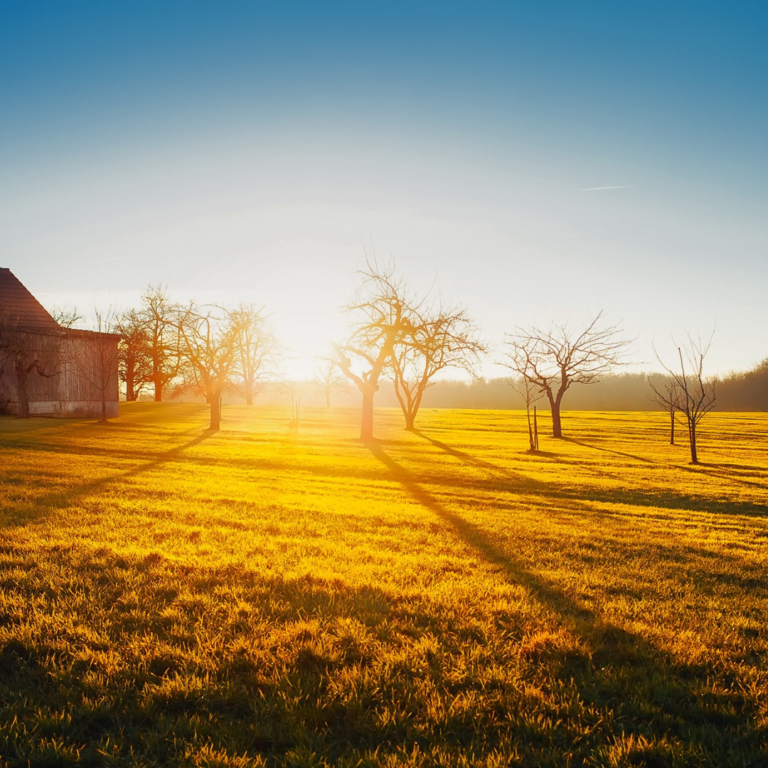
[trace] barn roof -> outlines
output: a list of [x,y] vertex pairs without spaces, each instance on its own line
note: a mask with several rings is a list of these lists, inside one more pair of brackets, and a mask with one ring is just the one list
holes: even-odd
[[19,330],[42,332],[60,332],[61,328],[53,318],[8,268],[0,268],[0,316],[7,322],[11,323]]

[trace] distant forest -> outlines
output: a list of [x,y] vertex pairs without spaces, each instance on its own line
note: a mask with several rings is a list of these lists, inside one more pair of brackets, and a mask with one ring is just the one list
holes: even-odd
[[[659,406],[653,401],[647,375],[638,373],[607,375],[599,382],[586,385],[573,385],[564,396],[563,407],[567,410],[658,410]],[[508,378],[498,378],[485,381],[467,382],[446,381],[437,383],[425,393],[424,407],[445,407],[479,409],[518,409],[524,407],[522,397],[513,389]],[[751,371],[732,375],[716,381],[717,409],[723,411],[768,411],[768,359]],[[392,400],[392,405],[396,405],[393,394],[383,392],[378,404]],[[652,374],[650,379],[659,384],[665,380],[661,374]],[[536,404],[542,410],[549,409],[545,398]]]
[[[564,396],[563,406],[565,410],[659,410],[659,406],[653,401],[647,375],[639,373],[607,375],[601,381],[587,385],[573,385]],[[524,401],[510,384],[509,377],[469,382],[449,380],[438,381],[426,391],[423,404],[425,408],[491,409],[524,409]],[[717,411],[768,411],[768,358],[752,370],[718,379],[716,386]],[[299,382],[293,385],[274,385],[265,389],[255,402],[274,404],[290,403],[291,396],[298,397],[305,406],[323,405],[323,397],[314,382]],[[385,380],[377,394],[376,405],[380,407],[398,407],[392,383]],[[333,404],[340,406],[358,405],[359,393],[352,388],[333,395]],[[651,374],[651,378],[658,386],[665,378],[660,374]],[[540,410],[549,410],[546,398],[536,403]],[[233,398],[226,398],[230,402],[238,402]]]

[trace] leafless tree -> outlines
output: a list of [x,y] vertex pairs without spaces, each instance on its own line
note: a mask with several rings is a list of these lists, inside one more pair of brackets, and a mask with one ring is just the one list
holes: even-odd
[[648,382],[653,393],[652,400],[660,406],[670,417],[670,445],[675,445],[675,434],[676,414],[684,410],[682,394],[676,381],[672,378],[667,377],[661,384],[656,384],[649,375]]
[[221,401],[224,390],[230,384],[237,355],[238,338],[240,333],[234,313],[213,307],[202,308],[192,303],[179,314],[178,328],[181,356],[192,387],[210,403],[210,430],[219,430],[221,421]]
[[254,397],[258,394],[275,371],[279,351],[277,342],[267,322],[264,307],[258,308],[252,304],[242,304],[231,313],[231,321],[238,330],[235,359],[231,379],[231,386],[234,391],[245,399],[247,405],[252,405]]
[[59,375],[61,371],[62,353],[65,331],[58,333],[36,333],[19,328],[17,320],[0,311],[0,357],[12,361],[18,402],[18,418],[29,418],[29,376],[49,378]]
[[369,262],[365,270],[361,271],[362,279],[357,300],[347,308],[352,316],[352,332],[345,344],[334,345],[335,363],[343,374],[356,385],[362,395],[361,440],[373,440],[373,419],[374,397],[379,387],[379,380],[390,360],[396,346],[411,327],[404,283],[397,274],[393,264],[381,269],[374,263]]
[[116,312],[110,308],[106,310],[96,310],[93,315],[93,331],[70,330],[67,334],[67,343],[68,351],[66,364],[72,369],[77,377],[85,381],[92,389],[98,392],[101,404],[100,423],[108,422],[108,401],[117,400],[118,388],[118,348],[119,338],[117,333],[118,319]]
[[65,307],[53,306],[50,311],[50,313],[54,320],[63,328],[69,329],[74,327],[83,320],[76,307],[69,308]]
[[337,364],[333,360],[329,360],[322,363],[316,370],[313,381],[315,385],[323,394],[325,398],[326,407],[330,407],[333,395],[342,392],[347,388],[347,383],[346,379],[339,371]]
[[118,347],[120,380],[126,384],[126,401],[135,401],[145,387],[153,382],[153,367],[149,344],[149,336],[145,320],[137,310],[131,309],[122,313],[117,319],[115,326],[115,332],[120,334],[121,339]]
[[715,382],[704,377],[704,362],[712,343],[712,335],[705,344],[698,337],[694,339],[689,333],[685,345],[677,347],[680,370],[667,367],[654,348],[657,359],[671,379],[680,401],[680,410],[685,418],[689,439],[691,463],[698,464],[697,437],[698,426],[706,415],[713,409],[716,403]]
[[142,296],[142,304],[138,314],[147,334],[147,347],[152,369],[151,376],[156,401],[161,401],[165,387],[179,375],[180,358],[179,349],[180,342],[179,327],[179,307],[171,302],[164,287],[150,285]]
[[[509,383],[512,387],[521,397],[525,403],[529,441],[529,448],[532,452],[538,450],[538,430],[533,419],[532,421],[531,410],[540,399],[544,396],[542,391],[538,388],[527,378],[521,376],[517,379],[511,379]],[[534,410],[534,419],[535,417],[535,408]]]
[[416,417],[425,392],[432,383],[436,374],[448,368],[462,369],[473,376],[480,356],[487,350],[478,338],[477,330],[464,308],[448,308],[441,305],[434,308],[407,307],[407,317],[410,326],[393,349],[390,366],[395,392],[405,418],[406,429],[413,431]]
[[614,367],[623,362],[623,355],[630,342],[621,338],[621,329],[616,325],[606,325],[602,323],[603,315],[601,311],[579,332],[572,332],[567,325],[554,326],[545,332],[537,328],[519,328],[506,338],[507,353],[505,365],[525,379],[547,397],[551,410],[553,437],[562,438],[561,407],[564,395],[573,384],[586,384],[595,382]]

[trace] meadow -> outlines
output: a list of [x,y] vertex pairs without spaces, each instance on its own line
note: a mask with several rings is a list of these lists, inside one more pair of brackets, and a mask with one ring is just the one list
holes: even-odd
[[522,412],[424,410],[415,433],[404,432],[399,411],[378,410],[376,443],[359,442],[357,410],[308,410],[292,431],[286,409],[225,406],[221,433],[207,432],[207,406],[130,403],[112,423],[0,419],[0,765],[5,766],[623,766],[768,766],[768,414],[711,414],[701,427],[701,466],[690,466],[687,445],[668,446],[666,417],[659,413],[564,413],[565,440],[542,437],[540,453],[529,454]]

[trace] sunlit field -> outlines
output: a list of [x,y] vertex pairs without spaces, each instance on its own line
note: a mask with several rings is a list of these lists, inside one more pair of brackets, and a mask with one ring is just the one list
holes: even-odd
[[207,433],[207,406],[128,403],[114,423],[0,419],[0,499],[0,764],[6,766],[93,765],[188,766],[335,765],[755,766],[768,764],[768,415],[712,414],[701,427],[700,466],[690,466],[686,446],[670,447],[663,414],[566,413],[563,441],[543,437],[539,455],[528,454],[523,414],[497,411],[424,411],[416,434],[403,431],[399,411],[377,411],[377,443],[360,443],[356,410],[307,410],[293,431],[287,410],[225,406],[221,433]]

